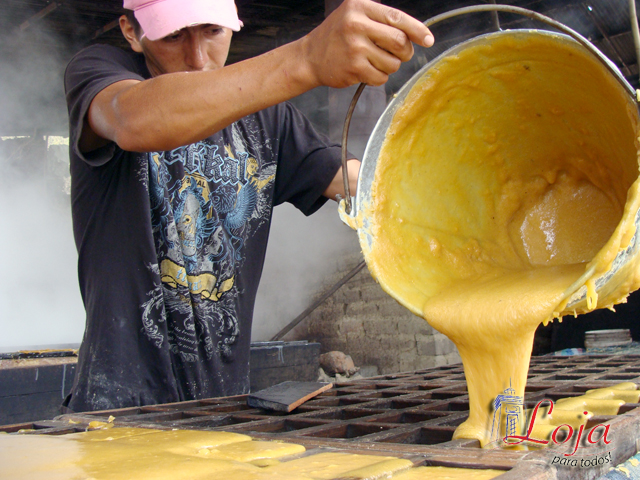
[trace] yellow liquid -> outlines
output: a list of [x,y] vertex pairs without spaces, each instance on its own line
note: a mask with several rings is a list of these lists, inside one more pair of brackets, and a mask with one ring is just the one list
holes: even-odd
[[626,403],[637,403],[640,398],[640,390],[637,390],[637,385],[630,382],[625,382],[613,386],[599,389],[589,390],[583,395],[573,397],[563,398],[556,401],[550,415],[547,402],[538,411],[532,425],[532,410],[526,410],[526,417],[529,423],[527,427],[531,426],[530,438],[541,440],[549,440],[554,430],[564,425],[568,425],[577,431],[582,426],[586,426],[589,419],[596,415],[617,415],[620,407]]
[[408,470],[392,477],[395,480],[422,480],[426,479],[441,480],[490,480],[504,473],[503,471],[490,469],[482,469],[478,470],[474,469],[455,468],[434,466],[435,467],[420,467]]
[[[126,480],[135,479],[162,480],[192,480],[217,478],[251,480],[325,480],[341,478],[368,479],[391,478],[394,474],[411,469],[413,463],[408,460],[385,456],[353,454],[342,452],[325,452],[292,459],[291,455],[301,455],[306,451],[303,446],[289,443],[251,440],[248,436],[233,433],[202,431],[163,431],[134,428],[113,428],[82,433],[58,436],[42,435],[0,435],[0,478],[39,480]],[[449,479],[448,472],[462,470],[437,467],[429,477],[435,479]],[[471,475],[484,472],[479,470],[469,470]],[[478,479],[494,478],[485,474]],[[496,475],[504,472],[492,471]]]
[[[634,218],[639,206],[637,143],[638,109],[616,81],[604,73],[600,63],[579,47],[550,35],[508,32],[465,49],[436,63],[416,84],[393,119],[377,162],[371,205],[362,206],[355,223],[362,227],[362,216],[371,219],[367,232],[375,239],[370,245],[360,239],[369,268],[385,290],[455,343],[463,360],[470,398],[470,418],[456,429],[455,438],[476,438],[484,445],[503,436],[505,431],[492,434],[492,402],[510,386],[516,396],[523,397],[535,328],[543,321],[617,304],[639,286],[635,256],[598,296],[593,280],[609,269],[617,253],[628,246],[635,231]],[[586,299],[566,309],[570,296],[586,284]]]
[[[216,475],[224,475],[230,478],[254,479],[273,478],[264,474],[263,469],[249,462],[267,458],[277,458],[305,452],[303,446],[288,443],[253,441],[247,436],[233,433],[192,431],[163,431],[132,428],[113,428],[82,433],[57,436],[41,435],[0,435],[0,478],[82,480],[159,479],[208,479]],[[283,475],[281,479],[305,478]]]
[[[246,480],[328,480],[342,478],[370,480],[385,478],[404,480],[427,478],[435,480],[452,480],[463,479],[488,480],[505,473],[499,470],[454,468],[435,466],[413,468],[411,460],[386,456],[357,454],[335,451],[306,454],[304,446],[283,442],[254,440],[243,434],[213,431],[161,430],[121,427],[112,427],[80,433],[63,435],[0,435],[0,478],[82,480],[122,480],[131,478],[185,480],[209,479],[213,476]],[[575,428],[586,423],[593,414],[582,415],[582,411],[587,408],[597,414],[614,414],[625,401],[637,402],[640,395],[635,384],[627,382],[612,387],[589,391],[583,396],[559,400],[550,416],[544,407],[538,411],[531,438],[546,439],[558,425],[568,424]]]
[[333,452],[329,453],[322,453],[285,462],[275,466],[264,469],[278,479],[280,475],[297,475],[317,479],[326,480],[336,478],[383,478],[391,476],[395,472],[410,468],[413,464],[408,460],[391,457],[352,454],[343,452]]

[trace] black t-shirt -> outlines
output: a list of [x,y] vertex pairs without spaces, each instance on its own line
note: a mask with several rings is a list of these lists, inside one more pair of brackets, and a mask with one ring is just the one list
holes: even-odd
[[74,411],[95,410],[248,393],[249,350],[253,307],[264,258],[273,205],[289,201],[306,214],[311,214],[324,203],[323,193],[340,166],[340,149],[315,132],[299,111],[285,103],[248,116],[203,141],[165,152],[136,153],[123,151],[113,143],[83,156],[77,145],[88,108],[95,95],[109,85],[125,79],[143,80],[150,77],[142,56],[103,45],[88,47],[73,58],[66,71],[65,82],[70,119],[71,192],[74,235],[79,255],[79,282],[88,318],[72,394],[67,406]]

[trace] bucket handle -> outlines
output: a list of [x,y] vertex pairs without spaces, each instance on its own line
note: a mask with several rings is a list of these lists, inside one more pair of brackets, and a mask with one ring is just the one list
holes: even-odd
[[[514,6],[493,4],[494,5],[478,5],[456,9],[440,14],[425,21],[424,25],[429,27],[441,21],[468,13],[489,12],[504,12],[522,15],[549,25],[570,36],[597,57],[601,62],[619,81],[623,87],[637,103],[639,101],[636,92],[630,84],[626,82],[614,64],[587,39],[571,28],[546,16],[530,10]],[[366,85],[365,83],[361,83],[355,93],[348,110],[343,129],[341,158],[345,196],[345,212],[348,216],[352,210],[352,203],[347,166],[347,140],[349,128],[354,109]]]

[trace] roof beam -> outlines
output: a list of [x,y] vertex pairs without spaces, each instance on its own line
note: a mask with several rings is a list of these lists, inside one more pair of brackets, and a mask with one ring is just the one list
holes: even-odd
[[62,2],[54,1],[25,21],[19,26],[19,30],[23,31],[30,27],[33,23],[45,17],[62,5]]
[[591,7],[583,3],[583,8],[586,13],[591,19],[593,23],[596,27],[602,36],[604,41],[616,56],[618,61],[622,66],[623,71],[625,76],[630,76],[631,72],[628,65],[624,61],[618,50],[603,26],[599,21],[597,17],[593,13]]
[[105,33],[119,26],[119,18],[110,22],[96,31],[92,37],[92,41],[96,39]]

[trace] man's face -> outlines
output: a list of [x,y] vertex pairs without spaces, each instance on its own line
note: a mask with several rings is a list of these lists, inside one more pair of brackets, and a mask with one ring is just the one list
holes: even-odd
[[232,34],[230,29],[209,24],[204,24],[185,28],[159,40],[151,41],[144,36],[131,38],[125,34],[135,52],[144,53],[149,70],[153,77],[166,73],[214,70],[223,67],[228,55]]

